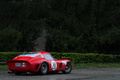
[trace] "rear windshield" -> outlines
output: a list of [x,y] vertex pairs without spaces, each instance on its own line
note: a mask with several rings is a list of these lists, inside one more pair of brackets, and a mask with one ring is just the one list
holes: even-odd
[[20,55],[21,56],[25,56],[34,57],[42,54],[40,53],[36,53],[32,52],[28,52]]

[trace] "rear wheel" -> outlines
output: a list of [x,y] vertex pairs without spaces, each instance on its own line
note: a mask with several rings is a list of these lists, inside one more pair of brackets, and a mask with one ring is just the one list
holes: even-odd
[[64,71],[63,72],[63,73],[68,74],[71,72],[72,68],[72,66],[70,62],[67,62],[67,64]]
[[41,65],[40,70],[39,68],[39,73],[43,75],[47,74],[48,70],[48,64],[45,62],[44,61]]

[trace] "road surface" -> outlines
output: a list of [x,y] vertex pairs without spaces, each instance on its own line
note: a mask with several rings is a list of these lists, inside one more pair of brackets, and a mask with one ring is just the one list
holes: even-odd
[[12,74],[10,74],[6,73],[10,71],[8,70],[0,70],[0,80],[120,80],[120,68],[91,68],[89,69],[85,68],[83,69],[73,69],[71,73],[69,74],[64,74],[60,72],[55,74],[51,73],[53,74],[42,75],[30,74],[30,73],[17,76],[18,75]]

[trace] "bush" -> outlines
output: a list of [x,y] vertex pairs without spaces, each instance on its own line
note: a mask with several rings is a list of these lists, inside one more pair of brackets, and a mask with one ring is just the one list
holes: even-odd
[[[111,55],[105,54],[91,53],[85,53],[87,54],[79,53],[63,53],[62,56],[62,58],[66,59],[70,59],[74,64],[79,63],[120,63],[120,55]],[[58,55],[57,52],[56,54]],[[59,54],[60,54],[60,53],[59,52]]]
[[6,62],[7,60],[11,60],[17,56],[23,53],[24,52],[0,52],[0,62]]
[[[105,54],[91,53],[83,53],[85,54],[81,53],[62,53],[54,52],[50,52],[53,57],[57,59],[69,59],[74,63],[72,64],[83,63],[120,63],[120,55],[111,55]],[[23,52],[0,52],[0,61],[2,62],[6,62],[4,61],[10,60],[19,55],[25,53]]]
[[56,59],[61,59],[61,55],[62,57],[61,53],[55,52],[50,52],[52,56]]

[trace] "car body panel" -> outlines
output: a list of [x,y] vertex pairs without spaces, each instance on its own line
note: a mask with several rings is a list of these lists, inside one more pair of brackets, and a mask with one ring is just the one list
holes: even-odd
[[48,72],[62,71],[66,69],[65,68],[68,61],[69,62],[72,64],[73,63],[69,60],[67,59],[63,59],[57,60],[59,59],[54,59],[50,53],[48,52],[33,51],[32,52],[26,53],[18,56],[11,60],[9,60],[7,61],[7,65],[9,69],[10,70],[14,72],[38,72],[42,63],[45,62],[48,64],[48,69],[49,67]]

